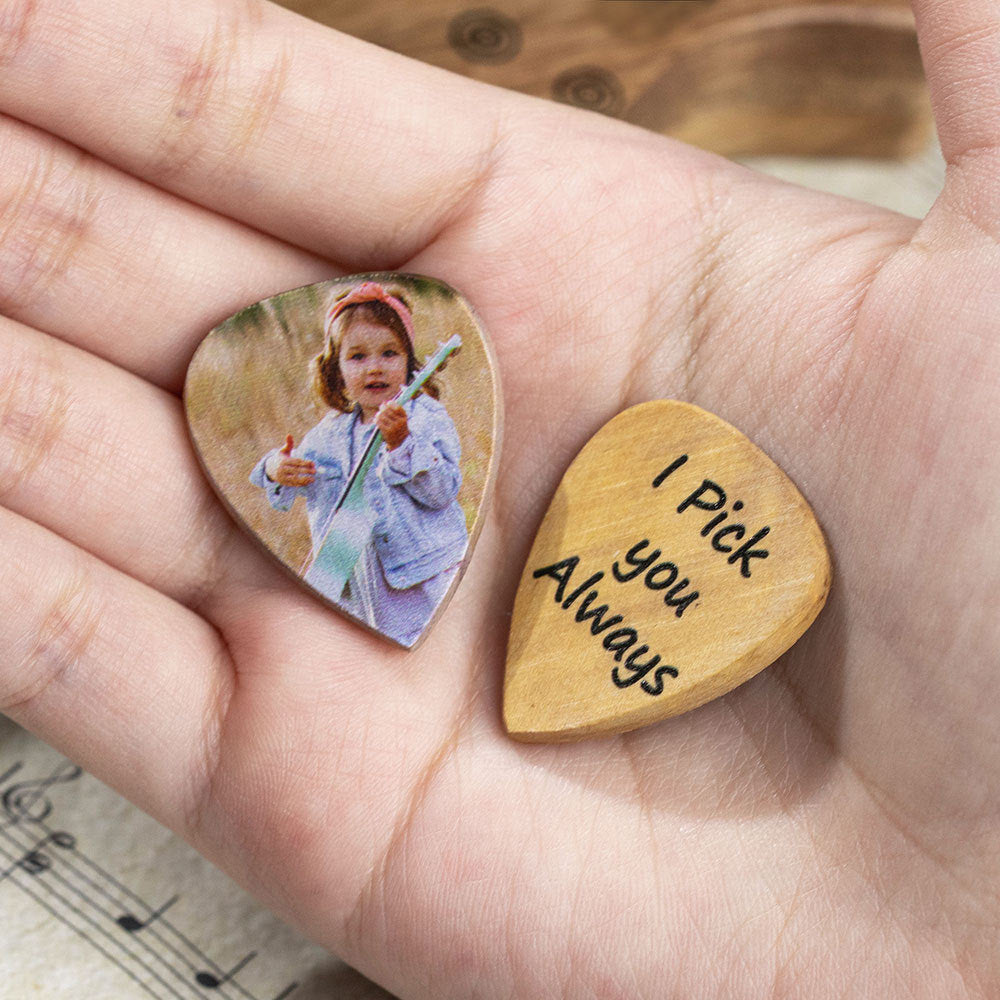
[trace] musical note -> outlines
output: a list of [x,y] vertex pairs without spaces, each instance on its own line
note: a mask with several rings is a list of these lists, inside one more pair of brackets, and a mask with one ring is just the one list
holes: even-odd
[[180,897],[176,894],[144,920],[141,921],[131,913],[127,913],[117,917],[116,921],[119,926],[130,933],[135,933],[149,926],[162,916]]
[[72,835],[63,831],[55,831],[42,838],[20,858],[0,874],[0,882],[15,871],[19,869],[33,876],[41,874],[51,868],[52,862],[50,857],[42,852],[42,848],[51,842],[60,848],[67,849],[75,847],[76,841]]
[[1,874],[0,878],[5,878],[18,869],[20,869],[31,875],[37,875],[47,870],[51,867],[51,860],[46,856],[35,851],[30,851],[23,856]]
[[251,952],[246,956],[235,966],[228,973],[224,974],[221,978],[210,972],[206,971],[201,971],[197,972],[195,979],[198,984],[209,989],[215,989],[229,981],[256,956],[257,952]]
[[42,823],[52,811],[53,805],[45,795],[48,788],[55,784],[64,783],[76,780],[83,774],[82,769],[65,761],[46,779],[15,783],[0,795],[0,804],[9,817],[11,823],[18,823],[24,820],[35,823]]

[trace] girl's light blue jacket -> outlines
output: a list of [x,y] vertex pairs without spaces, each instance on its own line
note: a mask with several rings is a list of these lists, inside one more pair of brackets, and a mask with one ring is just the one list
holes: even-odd
[[[461,479],[459,438],[444,405],[423,392],[403,405],[408,417],[409,437],[392,452],[383,442],[365,481],[365,500],[376,516],[372,539],[387,582],[394,589],[410,588],[461,562],[469,540],[464,515],[457,499]],[[257,462],[249,481],[265,490],[272,508],[287,512],[299,495],[305,496],[314,553],[324,538],[331,516],[352,468],[359,457],[352,448],[360,407],[349,413],[332,411],[306,434],[291,454],[316,463],[316,479],[307,487],[287,487],[271,481],[265,473],[265,462],[280,449],[274,449]]]

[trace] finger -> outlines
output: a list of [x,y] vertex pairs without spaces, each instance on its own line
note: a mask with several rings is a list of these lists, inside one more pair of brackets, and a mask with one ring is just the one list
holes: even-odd
[[914,0],[913,4],[941,147],[950,169],[942,203],[972,224],[974,229],[990,232],[1000,216],[1000,49],[1000,0]]
[[29,518],[99,557],[103,561],[188,606],[199,606],[231,568],[252,586],[266,574],[266,564],[219,504],[194,457],[179,399],[85,352],[0,317],[0,503],[9,510]]
[[996,154],[1000,149],[1000,2],[996,0],[912,0],[924,63],[935,111],[938,132],[946,159],[952,162],[973,151]]
[[192,612],[24,518],[0,508],[0,625],[0,711],[40,736],[175,830],[190,837],[212,765],[212,753],[233,680],[227,650],[214,629]]
[[194,347],[217,322],[267,295],[333,276],[332,265],[141,182],[36,129],[0,115],[0,312],[66,340],[177,392]]
[[294,446],[294,441],[293,437],[290,433],[286,438],[285,444],[279,453],[289,456]]
[[499,128],[498,109],[515,98],[366,44],[257,0],[190,0],[154,5],[128,0],[68,7],[53,0],[12,0],[13,8],[1,21],[0,110],[53,132],[119,166],[187,198],[358,267],[404,260],[427,242],[488,171]]

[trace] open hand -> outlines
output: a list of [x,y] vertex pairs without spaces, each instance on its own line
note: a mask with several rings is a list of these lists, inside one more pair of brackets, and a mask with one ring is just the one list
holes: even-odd
[[[172,827],[272,907],[401,997],[931,998],[1000,995],[1000,638],[997,498],[1000,494],[1000,46],[996,0],[915,0],[948,173],[944,194],[924,221],[785,185],[711,155],[606,119],[499,91],[397,57],[254,0],[7,1],[0,21],[0,637],[0,707]],[[194,346],[222,318],[277,292],[337,275],[387,268],[437,275],[467,295],[495,339],[508,413],[496,497],[467,576],[428,639],[413,655],[397,651],[313,601],[237,529],[206,482],[187,437],[179,394]],[[738,426],[782,465],[813,505],[835,556],[835,586],[821,619],[781,661],[723,699],[644,731],[573,746],[520,746],[503,734],[499,706],[509,609],[534,530],[563,471],[587,439],[619,409],[657,396],[691,400]]]
[[296,458],[291,455],[294,444],[293,436],[287,435],[285,446],[265,464],[265,474],[273,481],[285,486],[293,487],[310,485],[315,479],[316,471],[315,463],[311,460]]

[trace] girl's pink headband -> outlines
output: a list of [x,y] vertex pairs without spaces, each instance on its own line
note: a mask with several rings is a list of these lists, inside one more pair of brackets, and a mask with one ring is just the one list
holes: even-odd
[[343,311],[349,307],[371,302],[381,302],[389,306],[398,316],[406,332],[411,350],[413,350],[413,327],[411,311],[402,300],[391,294],[381,285],[375,282],[364,282],[353,289],[344,297],[334,302],[328,311],[325,329],[327,337],[333,323]]

